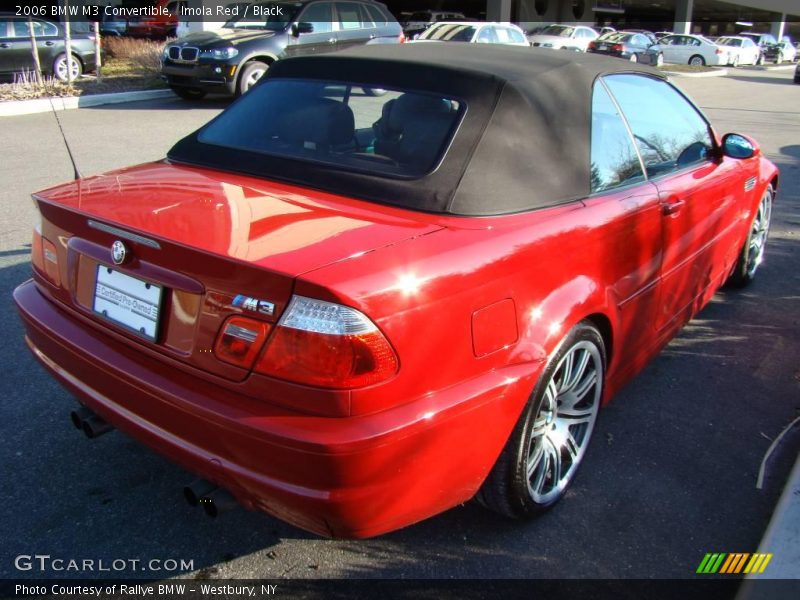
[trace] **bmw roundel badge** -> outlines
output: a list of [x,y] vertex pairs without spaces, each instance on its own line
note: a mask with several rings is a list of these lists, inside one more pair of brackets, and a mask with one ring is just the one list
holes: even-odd
[[125,261],[128,256],[128,251],[124,243],[118,240],[112,244],[111,251],[111,257],[115,265],[120,265]]

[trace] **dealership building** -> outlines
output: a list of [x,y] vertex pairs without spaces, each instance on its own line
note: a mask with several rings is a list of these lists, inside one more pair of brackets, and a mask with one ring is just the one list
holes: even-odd
[[[773,33],[778,39],[788,34],[794,42],[800,40],[800,0],[382,0],[399,20],[403,21],[403,14],[426,9],[437,9],[462,12],[468,17],[507,22],[515,22],[527,27],[543,23],[584,23],[596,26],[608,25],[617,28],[642,28],[654,31],[673,31],[683,33],[700,33],[711,36],[737,33],[748,30]],[[193,7],[228,5],[236,0],[179,0]],[[123,4],[142,4],[143,0],[93,0],[98,3]],[[203,23],[193,23],[192,29],[204,29]]]

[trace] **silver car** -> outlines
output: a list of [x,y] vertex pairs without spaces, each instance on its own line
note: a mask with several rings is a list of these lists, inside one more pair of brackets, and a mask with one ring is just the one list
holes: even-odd
[[535,34],[527,37],[532,46],[555,49],[563,49],[575,51],[586,52],[588,47],[589,42],[599,37],[599,33],[590,27],[582,26],[574,26],[558,24],[554,24],[546,27]]
[[727,65],[729,59],[727,50],[704,37],[699,35],[679,34],[673,34],[662,38],[658,44],[663,55],[664,63],[681,64],[686,64],[694,66],[708,66]]

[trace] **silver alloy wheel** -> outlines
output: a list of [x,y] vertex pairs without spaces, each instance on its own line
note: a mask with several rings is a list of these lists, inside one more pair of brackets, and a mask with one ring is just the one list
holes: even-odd
[[637,63],[638,61],[638,57],[635,52],[631,54],[630,59],[629,57],[630,62]]
[[689,65],[694,66],[704,66],[705,62],[703,58],[699,56],[695,55],[695,56],[691,57],[689,61]]
[[248,74],[244,84],[245,91],[249,91],[258,81],[266,72],[266,69],[252,69]]
[[[67,59],[65,55],[63,55],[56,60],[55,69],[55,76],[61,81],[68,81],[66,62],[67,64]],[[80,65],[74,56],[70,62],[70,66],[72,73],[72,79],[75,80],[81,73]]]
[[571,480],[586,451],[598,413],[604,380],[602,359],[598,347],[590,341],[583,340],[576,343],[563,355],[546,386],[542,402],[531,429],[527,465],[527,476],[528,492],[534,502],[541,505],[550,503],[561,494]]
[[749,243],[746,272],[748,277],[752,278],[763,260],[765,247],[770,225],[773,194],[771,187],[768,187],[761,200],[751,227],[751,231],[749,239]]

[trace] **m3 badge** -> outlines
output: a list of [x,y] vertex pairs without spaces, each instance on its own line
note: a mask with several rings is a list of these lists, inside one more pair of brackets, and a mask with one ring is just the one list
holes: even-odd
[[274,303],[243,295],[237,295],[234,299],[232,305],[246,311],[255,312],[268,316],[272,316],[274,313]]

